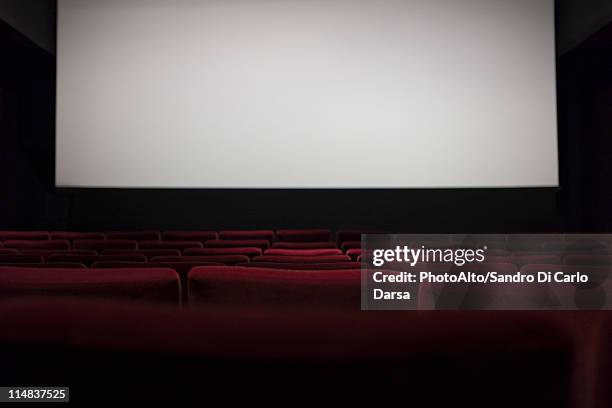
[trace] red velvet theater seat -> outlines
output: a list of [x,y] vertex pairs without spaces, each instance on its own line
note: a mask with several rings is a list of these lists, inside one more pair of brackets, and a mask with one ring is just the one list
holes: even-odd
[[270,262],[293,263],[318,263],[341,262],[350,262],[351,260],[349,256],[343,255],[336,255],[314,256],[296,256],[274,255],[262,255],[262,256],[253,257],[253,261],[262,262]]
[[165,261],[158,262],[156,261],[143,263],[135,262],[109,261],[104,261],[102,262],[97,262],[92,265],[92,268],[108,269],[135,268],[143,269],[158,268],[168,268],[174,270],[179,276],[181,284],[181,297],[183,305],[188,303],[188,274],[190,270],[196,267],[207,266],[223,266],[223,264],[221,263],[198,261],[165,262]]
[[284,229],[278,230],[276,232],[277,241],[282,242],[314,242],[331,241],[332,234],[330,230],[324,229],[309,229],[299,230]]
[[106,250],[102,251],[102,255],[142,255],[149,259],[156,256],[181,256],[181,251],[177,249],[140,249],[138,250]]
[[182,253],[186,256],[200,256],[223,255],[243,255],[251,258],[255,256],[262,255],[262,251],[260,248],[252,247],[239,247],[235,248],[197,248],[187,249]]
[[223,240],[265,240],[271,243],[274,239],[274,232],[271,230],[225,230],[219,232],[219,238]]
[[75,240],[73,243],[73,249],[87,249],[94,250],[100,252],[104,250],[111,249],[124,249],[137,250],[137,242],[133,240],[120,240]]
[[[583,373],[575,371],[575,358],[583,352],[560,322],[547,313],[512,312],[496,313],[450,312],[369,312],[338,310],[314,310],[199,308],[182,310],[151,305],[83,299],[28,299],[5,300],[0,306],[0,357],[4,367],[0,372],[0,382],[6,384],[70,384],[72,404],[84,406],[132,401],[170,405],[210,405],[211,401],[221,401],[228,406],[268,406],[272,400],[291,406],[333,406],[532,407],[591,407],[590,401],[574,392],[573,378],[585,379]],[[600,377],[602,401],[609,401],[609,382]],[[112,392],[100,392],[102,382]]]
[[346,241],[341,244],[341,250],[345,252],[348,250],[353,249],[360,249],[362,248],[361,243],[361,241]]
[[248,262],[249,258],[244,255],[205,255],[201,256],[192,256],[170,257],[156,257],[152,258],[152,261],[157,262],[179,262],[183,261],[188,262],[207,262],[220,263],[226,265],[234,265],[239,263]]
[[600,254],[568,254],[563,257],[563,263],[567,265],[588,265],[595,266],[612,265],[612,256],[608,255]]
[[316,308],[340,307],[358,310],[360,306],[360,283],[361,275],[360,270],[350,270],[304,271],[228,266],[224,267],[207,267],[195,268],[189,274],[189,304],[210,305],[245,306],[305,307]]
[[156,241],[160,240],[161,236],[160,231],[110,231],[105,233],[106,239],[111,240],[125,240],[142,241],[146,241],[151,240]]
[[354,249],[349,249],[346,251],[346,255],[350,257],[353,261],[355,261],[359,260],[361,255],[363,254],[363,250],[361,249],[356,248]]
[[88,296],[108,298],[119,298],[135,300],[160,301],[176,303],[180,302],[180,287],[179,278],[176,272],[170,269],[151,268],[147,269],[68,269],[44,268],[0,267],[0,294],[4,297],[14,295],[59,295]]
[[534,264],[522,266],[521,272],[526,273],[535,274],[539,272],[554,272],[562,271],[568,274],[572,274],[578,271],[589,276],[589,280],[586,284],[572,283],[550,283],[542,286],[547,290],[548,309],[554,309],[575,310],[579,309],[596,310],[604,308],[610,308],[612,305],[612,299],[609,294],[612,293],[612,265],[601,265],[597,266],[587,265]]
[[18,254],[21,252],[15,249],[1,248],[0,248],[0,255],[14,254]]
[[0,231],[0,241],[15,240],[48,240],[50,237],[48,231]]
[[66,268],[73,269],[85,269],[88,267],[85,265],[80,263],[68,262],[59,262],[50,264],[48,263],[20,263],[0,262],[0,266],[11,267],[25,267],[29,268],[33,267],[40,268],[53,268],[58,269],[58,268],[62,269]]
[[147,259],[142,255],[132,254],[134,255],[86,255],[64,254],[55,254],[50,256],[46,259],[48,263],[66,262],[81,263],[90,266],[95,262],[110,261],[118,261],[141,262],[146,262]]
[[178,273],[181,277],[185,276],[185,283],[187,283],[186,279],[189,271],[195,267],[206,266],[224,266],[220,263],[197,261],[187,261],[167,262],[163,261],[143,262],[108,261],[103,261],[101,262],[97,262],[92,265],[92,268],[107,269],[132,269],[136,268],[140,269],[155,268],[165,268],[172,269]]
[[70,250],[70,242],[66,240],[8,240],[4,242],[5,248],[24,249],[31,249],[54,250]]
[[34,264],[43,263],[43,258],[41,255],[31,254],[5,254],[0,256],[0,263],[15,263]]
[[218,234],[214,231],[165,231],[162,237],[164,241],[198,241],[204,244],[206,241],[218,239]]
[[264,255],[294,256],[315,256],[338,255],[342,255],[342,252],[338,249],[284,249],[272,248],[265,251]]
[[333,249],[337,248],[336,243],[327,241],[322,242],[276,242],[272,244],[272,248],[279,249],[292,249],[296,250],[313,249]]
[[246,239],[244,240],[212,240],[206,241],[205,246],[212,248],[227,248],[250,247],[255,247],[264,250],[270,247],[270,242],[266,240],[258,239]]
[[177,249],[181,251],[190,248],[199,248],[203,246],[200,241],[141,241],[138,243],[138,247],[140,250],[153,249]]
[[76,240],[101,240],[105,239],[105,234],[101,232],[86,232],[64,231],[54,231],[50,233],[50,238],[53,240],[66,240],[72,242]]
[[246,263],[236,264],[239,266],[261,268],[268,268],[292,270],[330,270],[351,269],[353,270],[362,268],[360,262],[342,262],[320,263],[286,263],[264,262],[250,262]]
[[47,262],[48,258],[53,255],[75,255],[84,256],[97,255],[97,252],[92,250],[42,250],[30,249],[28,250],[21,250],[20,252],[23,254],[31,254],[38,255],[42,256],[45,262]]

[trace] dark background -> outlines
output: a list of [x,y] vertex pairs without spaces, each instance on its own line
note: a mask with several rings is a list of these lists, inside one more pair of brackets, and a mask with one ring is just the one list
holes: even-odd
[[[557,189],[526,188],[522,189],[346,190],[263,190],[59,189],[54,188],[55,45],[54,30],[56,8],[53,0],[36,3],[38,9],[23,2],[0,0],[0,229],[62,229],[85,230],[123,229],[282,228],[291,227],[364,228],[423,233],[428,232],[606,232],[612,230],[612,106],[612,24],[606,24],[600,1],[557,1],[559,147],[561,188]],[[595,33],[581,34],[594,26],[587,21],[597,21]],[[368,163],[364,163],[354,172],[367,171]],[[5,20],[2,12],[8,10],[11,18]]]

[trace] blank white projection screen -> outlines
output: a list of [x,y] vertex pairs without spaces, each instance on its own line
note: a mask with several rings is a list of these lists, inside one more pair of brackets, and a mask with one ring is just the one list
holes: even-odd
[[56,184],[63,187],[210,188],[428,188],[557,186],[558,180],[553,0],[59,0],[56,165]]

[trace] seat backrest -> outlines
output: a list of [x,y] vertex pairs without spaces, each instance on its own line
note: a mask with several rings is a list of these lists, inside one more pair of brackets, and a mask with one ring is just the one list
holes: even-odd
[[119,261],[142,262],[146,262],[147,258],[143,255],[134,254],[132,255],[95,255],[61,254],[50,255],[47,259],[48,263],[66,262],[77,263],[81,263],[90,266],[95,262],[108,261]]
[[157,256],[181,256],[181,251],[177,249],[140,249],[138,250],[106,250],[102,251],[102,255],[144,255],[148,259]]
[[180,256],[182,257],[170,256],[154,257],[150,260],[153,262],[210,262],[223,264],[228,265],[234,265],[239,263],[248,262],[249,258],[244,255],[204,255],[202,256]]
[[37,268],[55,268],[55,269],[59,268],[80,269],[85,269],[88,267],[85,265],[80,263],[68,262],[59,262],[50,264],[48,263],[34,263],[36,264],[28,263],[18,263],[4,262],[0,262],[0,266],[13,267],[25,267],[30,268],[35,266]]
[[18,295],[64,295],[111,298],[119,298],[135,300],[163,301],[177,304],[180,300],[180,285],[179,278],[176,272],[170,269],[155,268],[143,269],[91,269],[0,267],[0,292],[3,296]]
[[255,247],[264,250],[270,247],[270,243],[268,240],[256,239],[245,239],[243,240],[212,240],[206,241],[205,246],[212,248],[227,248],[250,247]]
[[271,248],[278,249],[304,250],[311,249],[333,249],[337,248],[337,244],[335,242],[327,241],[321,242],[274,242]]
[[200,248],[186,249],[183,253],[184,256],[202,256],[225,255],[242,255],[251,258],[262,254],[262,250],[260,248],[252,247],[224,248],[210,248]]
[[4,242],[4,248],[25,249],[62,250],[70,250],[70,242],[66,240],[8,240]]
[[361,241],[346,241],[341,244],[341,249],[342,251],[346,251],[352,249],[360,249],[362,248],[361,243]]
[[34,264],[43,263],[44,261],[42,255],[32,254],[4,254],[0,256],[0,263],[15,263]]
[[562,271],[564,275],[571,276],[579,272],[584,275],[588,276],[588,282],[584,283],[576,282],[555,282],[540,284],[537,286],[547,291],[550,297],[548,307],[550,309],[577,310],[593,310],[604,309],[612,307],[612,266],[610,265],[584,265],[550,264],[530,264],[522,267],[520,272],[534,274],[541,272],[554,274]]
[[97,255],[97,252],[93,250],[38,250],[32,249],[34,250],[21,250],[21,254],[28,254],[41,255],[45,262],[46,262],[50,256],[55,255],[72,255],[89,256],[93,256]]
[[50,237],[48,231],[0,231],[0,241],[15,240],[48,240]]
[[338,255],[342,255],[342,251],[338,249],[284,249],[273,248],[267,249],[264,253],[264,255],[269,255],[292,256],[315,256]]
[[73,249],[89,249],[94,250],[100,252],[104,250],[111,249],[124,249],[137,250],[137,242],[133,240],[121,240],[117,239],[113,240],[93,240],[87,239],[85,240],[75,240],[73,243]]
[[260,256],[253,257],[253,261],[262,262],[270,262],[293,263],[317,263],[340,262],[350,262],[351,258],[346,255],[333,255],[311,256],[297,256],[275,255],[264,255]]
[[140,250],[151,249],[176,249],[182,251],[188,248],[200,248],[204,245],[199,241],[152,241],[149,240],[145,241],[138,241],[138,247]]
[[137,268],[141,269],[154,268],[167,268],[175,270],[180,276],[185,276],[186,279],[188,273],[192,268],[202,266],[223,266],[222,263],[195,261],[173,262],[167,261],[139,262],[117,261],[99,261],[101,262],[96,262],[92,265],[92,269],[130,269]]
[[188,301],[188,274],[191,269],[202,266],[223,266],[222,263],[196,261],[178,262],[136,262],[114,261],[104,261],[100,262],[95,262],[92,266],[92,268],[106,269],[122,269],[126,268],[130,269],[137,268],[141,269],[160,268],[168,268],[174,270],[179,276],[181,284],[181,299],[185,305]]
[[[194,308],[182,309],[118,302],[106,302],[89,299],[8,299],[0,305],[0,357],[3,362],[0,381],[7,383],[12,379],[26,377],[33,383],[69,383],[84,398],[99,401],[99,380],[104,378],[105,386],[116,391],[113,397],[131,400],[174,401],[182,395],[187,403],[222,400],[232,405],[267,404],[272,384],[275,400],[290,400],[299,395],[300,401],[315,405],[323,399],[357,407],[369,400],[392,405],[407,396],[418,405],[453,406],[459,401],[469,401],[469,406],[484,407],[511,406],[568,407],[572,396],[571,379],[577,376],[573,361],[581,352],[562,324],[548,313],[514,312],[497,313],[451,312],[371,312],[306,308],[288,311],[283,308]],[[609,377],[603,377],[601,384],[609,403]],[[522,383],[508,392],[508,385],[518,380]],[[143,394],[143,390],[158,388],[156,392]]]
[[360,309],[361,290],[360,292],[361,275],[360,270],[329,270],[321,271],[303,270],[299,271],[290,270],[227,266],[223,267],[206,267],[194,268],[189,274],[189,303],[206,305],[217,304],[240,306],[313,307],[340,307],[356,309]]
[[287,270],[330,270],[351,269],[353,270],[360,269],[361,265],[359,262],[342,262],[320,263],[286,263],[264,262],[250,262],[246,263],[236,264],[239,266],[261,268],[286,269]]

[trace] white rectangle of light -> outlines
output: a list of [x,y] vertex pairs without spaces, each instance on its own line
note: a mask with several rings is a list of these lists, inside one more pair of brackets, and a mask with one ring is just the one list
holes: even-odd
[[433,188],[557,186],[558,182],[555,76],[554,10],[552,0],[59,0],[56,165],[56,185],[67,187],[270,188]]

